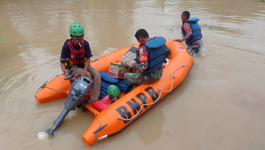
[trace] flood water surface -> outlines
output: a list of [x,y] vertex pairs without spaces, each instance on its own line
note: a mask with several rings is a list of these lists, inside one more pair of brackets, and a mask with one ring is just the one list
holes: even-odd
[[[211,0],[148,0],[144,1],[136,0],[103,0],[55,0],[48,1],[34,0],[1,0],[0,5],[0,98],[0,143],[1,149],[11,150],[22,149],[32,150],[41,149],[63,149],[67,150],[80,149],[142,149],[151,150],[155,149],[206,150],[250,150],[260,150],[265,148],[265,117],[265,52],[264,48],[265,30],[265,2],[257,0]],[[89,41],[93,55],[93,59],[107,54],[117,49],[137,43],[134,37],[135,32],[141,28],[146,29],[151,36],[163,36],[169,39],[181,38],[181,21],[180,16],[183,10],[189,10],[192,17],[198,17],[202,31],[205,51],[199,56],[193,56],[195,64],[190,73],[182,85],[171,93],[160,103],[121,133],[95,146],[89,147],[83,143],[81,137],[95,117],[89,113],[84,113],[79,110],[74,111],[69,114],[63,124],[56,132],[56,137],[41,141],[37,137],[37,133],[49,129],[64,107],[65,99],[43,104],[37,103],[34,97],[36,90],[45,82],[62,73],[59,64],[60,53],[63,43],[69,36],[69,27],[72,22],[81,22],[85,29],[85,39]]]

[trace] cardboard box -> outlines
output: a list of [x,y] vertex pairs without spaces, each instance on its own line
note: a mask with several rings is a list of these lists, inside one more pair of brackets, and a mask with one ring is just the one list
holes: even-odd
[[115,63],[111,63],[110,66],[108,74],[113,77],[116,78],[124,79],[124,74],[128,72],[131,72],[131,70],[128,66]]
[[120,63],[123,65],[125,65],[131,68],[133,68],[133,66],[136,62],[136,54],[131,52],[127,52],[122,58],[121,56]]

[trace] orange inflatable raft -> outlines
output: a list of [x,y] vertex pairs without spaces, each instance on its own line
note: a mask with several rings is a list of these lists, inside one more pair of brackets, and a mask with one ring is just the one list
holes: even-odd
[[[85,144],[90,145],[94,144],[101,140],[106,139],[120,132],[139,118],[147,111],[160,101],[168,94],[182,83],[188,74],[192,67],[194,62],[192,58],[189,54],[182,43],[170,40],[166,40],[166,45],[171,49],[172,53],[166,66],[164,67],[162,76],[159,80],[152,84],[143,84],[138,86],[127,94],[122,94],[121,97],[108,107],[102,111],[98,111],[91,105],[86,105],[86,108],[91,112],[97,116],[89,126],[87,130],[83,135],[82,138]],[[64,75],[59,75],[52,80],[48,83],[43,85],[41,89],[39,90],[35,96],[36,100],[40,103],[51,101],[67,97],[70,86],[70,82],[64,79]],[[119,59],[133,46],[138,48],[138,44],[136,44],[131,46],[117,50],[109,54],[98,59],[99,60],[90,63],[97,71],[104,71],[107,73],[111,63],[119,63]]]

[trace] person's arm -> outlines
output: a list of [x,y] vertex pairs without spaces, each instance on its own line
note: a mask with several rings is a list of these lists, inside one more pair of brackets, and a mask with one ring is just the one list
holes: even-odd
[[172,55],[172,53],[168,46],[166,44],[165,47],[166,55],[165,53],[166,57],[167,58]]
[[178,41],[181,42],[185,41],[192,36],[192,31],[191,27],[189,23],[186,23],[183,25],[184,31],[186,34],[187,32],[186,36],[181,39],[177,39],[174,41]]
[[139,62],[141,63],[136,64],[136,68],[137,72],[141,73],[145,71],[148,67],[148,53],[145,47],[143,46],[139,48]]
[[68,59],[70,55],[69,51],[70,51],[67,45],[68,44],[64,44],[62,48],[60,60],[60,64],[61,68],[62,71],[66,78],[67,77],[69,76],[69,74],[67,70],[65,65],[66,59],[67,57]]
[[190,33],[187,33],[185,37],[182,39],[177,39],[174,41],[178,41],[181,42],[185,41],[190,37],[192,36],[192,32],[188,32]]
[[87,76],[86,75],[88,74],[86,73],[89,67],[90,63],[90,58],[86,58],[86,62],[81,75]]
[[87,76],[85,75],[87,75],[86,72],[88,70],[90,63],[90,58],[94,55],[92,55],[89,43],[85,40],[84,41],[85,45],[84,49],[85,47],[85,52],[86,62],[81,75]]
[[61,68],[62,71],[66,78],[67,77],[69,76],[69,74],[64,63],[61,62],[60,64]]

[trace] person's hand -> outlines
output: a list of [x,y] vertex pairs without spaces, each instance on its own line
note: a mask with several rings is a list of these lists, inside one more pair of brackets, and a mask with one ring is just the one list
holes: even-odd
[[84,70],[83,69],[81,76],[86,76],[88,74],[86,72],[88,71]]
[[66,70],[64,73],[65,77],[68,77],[69,75],[68,71]]
[[184,41],[181,39],[175,39],[175,41],[182,42]]
[[94,100],[90,100],[89,103],[95,102],[100,100],[96,99]]
[[135,63],[133,64],[133,68],[132,72],[135,73],[137,72],[137,63]]

